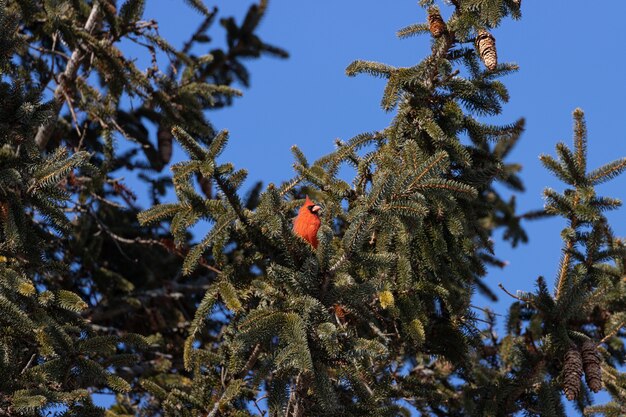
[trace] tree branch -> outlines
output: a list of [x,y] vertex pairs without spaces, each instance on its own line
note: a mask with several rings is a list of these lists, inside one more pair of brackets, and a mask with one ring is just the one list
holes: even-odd
[[606,343],[613,337],[625,326],[626,326],[626,320],[624,320],[611,332],[604,337],[598,344],[602,344]]
[[[235,375],[234,379],[239,379],[244,377],[252,368],[255,364],[261,351],[261,347],[260,344],[256,344],[248,360],[242,370]],[[226,392],[225,388],[223,393],[219,400],[216,401],[211,409],[205,417],[216,417],[219,410],[219,406],[223,399]]]
[[[571,253],[575,242],[572,236],[566,238],[566,242],[563,251],[564,256],[562,261],[561,266],[557,280],[554,299],[558,300],[568,280],[568,275],[570,270],[571,258]],[[578,220],[575,214],[573,214],[570,220],[570,228],[576,232],[578,225]],[[580,195],[577,186],[576,195],[574,196],[573,207],[575,210],[579,204]]]
[[[58,84],[54,92],[54,114],[53,119],[39,127],[36,135],[35,140],[40,149],[45,148],[54,130],[58,116],[63,106],[65,95],[65,91],[68,85],[75,81],[81,61],[84,56],[84,52],[80,47],[76,47],[67,63],[64,72],[58,78]],[[84,28],[86,32],[91,33],[96,26],[100,13],[100,2],[95,0]]]

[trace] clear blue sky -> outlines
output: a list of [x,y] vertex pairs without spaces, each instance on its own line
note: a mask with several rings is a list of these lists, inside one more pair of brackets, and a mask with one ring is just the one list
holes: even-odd
[[[222,158],[250,171],[250,181],[279,182],[292,176],[290,145],[298,144],[311,160],[332,150],[334,138],[348,139],[358,133],[385,128],[392,117],[378,106],[385,81],[364,76],[347,78],[344,69],[353,59],[368,59],[398,66],[414,65],[429,53],[429,39],[425,37],[397,40],[395,31],[408,24],[425,21],[425,14],[415,0],[320,0],[314,1],[272,0],[259,32],[264,40],[287,49],[292,57],[286,61],[267,57],[250,63],[251,86],[233,107],[210,113],[209,117],[216,127],[230,129],[232,140]],[[554,154],[554,145],[562,139],[571,144],[572,130],[571,113],[576,106],[586,110],[590,139],[590,168],[626,155],[626,122],[622,100],[626,93],[623,50],[626,39],[626,32],[622,30],[626,2],[605,2],[594,4],[580,0],[533,1],[525,0],[522,21],[507,20],[492,32],[496,38],[500,61],[516,62],[521,68],[518,73],[502,79],[509,89],[511,100],[505,107],[504,114],[491,122],[510,122],[522,116],[527,118],[527,130],[510,160],[522,163],[527,192],[517,198],[521,211],[543,206],[542,189],[547,186],[563,189],[541,166],[537,157],[542,153]],[[497,254],[511,263],[504,271],[492,271],[488,279],[494,288],[500,281],[510,290],[532,290],[535,278],[542,274],[552,283],[560,257],[562,220],[552,219],[526,224],[532,242],[512,250],[505,244],[497,244]],[[178,47],[201,19],[179,0],[154,0],[148,2],[145,17],[159,20],[161,35]],[[209,6],[218,5],[222,16],[235,15],[240,22],[251,1],[247,0],[223,0],[217,2],[205,1]],[[602,187],[600,192],[626,200],[625,176]],[[626,235],[626,210],[610,214],[616,234]],[[489,306],[504,314],[511,300],[501,292],[500,303]],[[211,37],[222,43],[223,31],[216,24]],[[488,305],[486,300],[479,299],[477,304]],[[177,159],[183,157],[177,148]]]

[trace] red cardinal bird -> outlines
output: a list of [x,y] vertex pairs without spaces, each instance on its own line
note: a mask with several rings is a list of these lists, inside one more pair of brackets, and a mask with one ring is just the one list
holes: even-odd
[[322,207],[316,204],[306,196],[306,200],[303,206],[299,210],[298,214],[294,221],[294,233],[306,240],[316,249],[318,245],[317,233],[320,227],[321,223],[319,216],[319,212],[321,211]]

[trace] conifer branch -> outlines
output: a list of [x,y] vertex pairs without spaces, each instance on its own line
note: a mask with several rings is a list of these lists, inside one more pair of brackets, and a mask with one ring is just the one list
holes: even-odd
[[65,90],[62,90],[62,93],[66,103],[67,103],[72,118],[74,122],[75,127],[77,134],[81,137],[83,136],[80,129],[80,123],[72,102],[72,100]]
[[512,293],[505,288],[502,283],[499,283],[498,285],[506,294],[515,299],[521,302],[535,306],[532,300],[530,299],[525,299],[518,296]]
[[608,334],[602,339],[600,341],[598,344],[602,344],[606,343],[613,337],[625,326],[626,326],[626,320],[623,320],[619,325],[615,327],[615,329]]
[[[180,250],[173,249],[172,247],[159,240],[151,239],[147,239],[139,237],[131,238],[125,238],[116,234],[105,224],[100,220],[94,212],[90,210],[90,213],[101,229],[108,236],[116,242],[127,244],[139,244],[155,246],[159,246],[165,249],[169,252],[174,253],[180,257],[185,258],[186,255]],[[207,263],[204,259],[200,259],[197,264],[208,270],[217,274],[221,274],[223,272],[215,267]],[[122,247],[118,246],[119,250],[123,253]]]
[[514,414],[516,411],[515,404],[519,398],[523,395],[526,390],[535,383],[537,378],[540,376],[546,365],[544,359],[541,359],[533,366],[529,373],[522,378],[517,379],[518,383],[507,397],[505,406],[507,415]]
[[216,173],[215,172],[214,177],[216,183],[220,189],[224,194],[230,205],[241,222],[245,225],[249,227],[250,225],[249,219],[244,215],[239,199],[235,194],[236,192],[231,189],[228,184],[220,174]]
[[434,88],[436,84],[436,80],[439,74],[440,65],[439,61],[443,58],[447,56],[450,50],[456,41],[455,37],[455,33],[452,31],[446,30],[443,36],[443,42],[440,48],[434,50],[432,55],[429,57],[431,69],[428,79],[430,88]]
[[[261,352],[261,344],[256,344],[247,361],[243,368],[231,379],[236,380],[244,378],[249,371],[253,368]],[[228,388],[225,388],[220,398],[216,401],[211,409],[205,417],[214,417],[218,415],[220,405],[225,398],[228,393]]]
[[[303,391],[303,374],[301,371],[297,376],[293,387],[290,394],[289,400],[287,404],[285,415],[287,417],[302,417],[305,410],[304,409],[301,404],[301,400],[298,395],[299,392]],[[293,408],[293,412],[291,412],[292,406]]]
[[622,172],[626,169],[626,157],[608,164],[605,166],[593,171],[589,175],[589,181],[594,184],[599,184],[605,180],[605,181],[612,178],[616,176]]
[[26,365],[25,366],[20,373],[20,374],[24,374],[30,367],[37,355],[36,353],[33,353],[30,358]]
[[[559,273],[558,272],[557,283],[555,293],[555,300],[558,300],[566,284],[568,275],[570,271],[571,255],[575,241],[575,236],[568,236],[563,249],[564,254]],[[572,230],[576,230],[578,223],[577,216],[573,213],[569,223]],[[573,210],[577,207],[579,200],[579,195],[577,191],[573,201]]]
[[[53,132],[57,122],[57,118],[62,108],[65,91],[69,85],[75,81],[81,61],[84,56],[84,52],[79,46],[73,51],[69,60],[66,65],[64,72],[58,76],[58,84],[54,92],[53,98],[54,108],[54,113],[52,119],[40,126],[35,137],[35,141],[41,150],[45,148]],[[99,19],[100,13],[100,1],[95,0],[87,20],[84,26],[84,31],[90,34],[94,29]]]
[[242,378],[252,369],[256,362],[261,352],[261,346],[260,344],[256,344],[248,360],[242,369],[238,374],[237,378]]
[[298,176],[289,182],[282,185],[279,193],[281,197],[283,197],[297,186],[304,179],[302,176]]
[[336,271],[342,266],[344,262],[348,260],[348,255],[344,253],[329,269],[330,274],[331,273],[333,273]]
[[561,293],[565,285],[568,273],[570,269],[571,251],[573,247],[573,243],[572,239],[568,239],[563,250],[564,256],[562,261],[561,266],[557,279],[557,286],[555,292],[555,299],[559,299]]

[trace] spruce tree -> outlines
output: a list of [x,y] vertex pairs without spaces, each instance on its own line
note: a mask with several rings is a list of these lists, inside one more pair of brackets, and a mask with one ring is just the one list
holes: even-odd
[[74,226],[63,210],[71,197],[64,183],[73,172],[83,172],[98,176],[98,169],[89,162],[90,154],[85,151],[70,152],[62,146],[43,156],[34,139],[38,127],[52,121],[54,104],[41,104],[41,90],[31,85],[33,75],[12,61],[13,55],[28,47],[19,31],[20,17],[3,3],[0,9],[0,37],[2,41],[0,61],[3,77],[0,87],[0,147],[0,218],[2,222],[0,250],[0,318],[2,325],[0,340],[0,375],[0,415],[38,416],[40,410],[53,403],[66,404],[68,415],[102,415],[92,402],[89,389],[105,386],[118,392],[128,392],[130,385],[109,368],[127,361],[136,347],[148,347],[144,337],[127,332],[122,335],[97,335],[80,315],[88,306],[80,294],[64,287],[62,279],[73,266],[62,263],[63,245],[61,237],[70,233]]
[[[250,79],[241,59],[268,54],[285,57],[286,52],[261,40],[254,32],[267,9],[266,0],[252,5],[243,19],[220,18],[227,40],[225,49],[205,50],[218,12],[198,0],[186,1],[203,19],[180,50],[159,36],[157,22],[143,17],[143,0],[5,0],[0,3],[0,158],[0,349],[0,416],[34,416],[49,412],[67,416],[509,416],[564,416],[566,400],[588,415],[618,416],[626,413],[625,377],[617,370],[626,358],[623,342],[626,243],[614,235],[604,213],[620,206],[619,200],[597,195],[595,187],[626,170],[626,158],[592,170],[587,167],[587,134],[582,111],[574,111],[574,145],[557,144],[557,157],[542,155],[543,165],[566,185],[563,191],[546,189],[544,210],[518,214],[514,197],[506,198],[497,184],[521,192],[520,165],[506,160],[524,130],[523,118],[501,126],[483,121],[500,114],[509,94],[499,78],[517,69],[515,65],[498,62],[497,29],[504,19],[522,17],[520,0],[421,1],[421,22],[398,31],[399,37],[430,36],[432,53],[411,68],[358,60],[347,66],[348,77],[366,73],[386,79],[381,106],[395,114],[390,126],[336,143],[336,150],[312,162],[294,146],[294,177],[280,184],[257,185],[241,198],[246,172],[219,158],[230,138],[209,123],[207,110],[231,104]],[[500,229],[513,246],[528,240],[522,221],[545,216],[565,218],[562,256],[554,282],[539,277],[533,292],[499,292],[512,299],[504,337],[496,337],[496,316],[486,307],[479,318],[471,301],[476,290],[495,300],[497,291],[484,282],[487,266],[504,266],[495,252],[493,234]],[[321,227],[308,242],[293,232],[293,219],[308,198],[322,206]],[[122,175],[135,175],[151,191],[152,204],[143,211]],[[152,64],[145,71],[119,47],[126,40],[142,47]],[[108,411],[94,405],[91,393],[118,392],[115,403]],[[188,160],[170,165],[174,139],[187,151]],[[208,234],[194,238],[189,230],[202,219],[212,223]],[[611,403],[593,406],[591,393],[605,389],[612,397]],[[349,179],[339,175],[342,166],[353,166],[355,175]],[[161,57],[169,58],[169,67],[158,67]],[[169,189],[175,192],[175,201],[165,200]]]
[[[157,22],[144,16],[145,0],[82,0],[6,0],[0,2],[1,139],[0,190],[0,332],[1,348],[0,415],[18,416],[51,413],[80,416],[103,416],[105,410],[93,404],[91,393],[104,392],[121,393],[116,411],[106,411],[109,415],[128,415],[141,402],[141,414],[154,415],[151,399],[137,381],[138,376],[155,376],[165,382],[180,377],[185,326],[207,289],[206,277],[178,282],[182,251],[172,250],[171,241],[164,233],[138,225],[136,191],[129,188],[122,177],[133,176],[150,191],[154,203],[160,202],[172,187],[171,178],[162,172],[173,155],[171,127],[179,124],[208,144],[215,132],[204,111],[230,105],[241,92],[230,85],[249,86],[251,77],[242,60],[267,55],[286,57],[286,52],[261,40],[255,32],[268,4],[264,1],[251,5],[243,19],[225,16],[195,0],[185,2],[199,13],[201,22],[181,48],[175,48],[159,35]],[[151,63],[148,68],[140,68],[136,57],[124,54],[123,43],[135,43]],[[221,33],[226,36],[225,48],[211,48],[211,35]],[[197,178],[209,198],[212,192],[208,180]]]
[[[346,68],[350,77],[364,72],[389,79],[382,98],[383,109],[397,112],[392,124],[381,131],[362,134],[346,142],[338,142],[336,151],[312,163],[294,146],[296,177],[280,185],[269,184],[254,211],[239,199],[238,190],[247,173],[217,159],[229,135],[223,131],[205,148],[181,127],[172,131],[192,160],[174,166],[174,182],[180,202],[155,206],[139,215],[143,224],[159,224],[167,218],[177,246],[182,244],[187,228],[203,218],[214,222],[211,231],[186,255],[182,274],[193,275],[205,262],[219,270],[196,313],[185,347],[185,366],[194,375],[193,389],[184,391],[210,416],[235,415],[249,409],[266,396],[270,415],[395,415],[409,413],[402,400],[424,413],[461,413],[465,407],[461,393],[452,383],[454,376],[471,380],[472,353],[482,344],[469,304],[475,287],[493,295],[482,281],[486,264],[502,265],[494,255],[491,235],[500,226],[514,245],[526,239],[512,200],[506,202],[492,185],[496,180],[520,191],[517,165],[503,162],[523,131],[523,119],[505,126],[485,125],[476,116],[499,114],[508,94],[497,78],[516,69],[514,65],[494,63],[493,35],[486,45],[477,41],[487,27],[496,26],[505,15],[519,16],[519,7],[507,2],[484,9],[477,5],[456,6],[451,18],[434,31],[434,16],[442,17],[428,1],[430,24],[419,24],[400,30],[400,37],[432,32],[432,54],[414,67],[401,68],[360,60]],[[291,219],[306,194],[325,207],[316,250],[291,233]],[[213,179],[219,194],[207,201],[195,191],[191,179],[196,172]],[[216,314],[227,316],[217,334],[207,332],[204,325]],[[358,172],[350,183],[338,177],[339,168],[346,163]],[[164,401],[178,395],[179,386]]]

